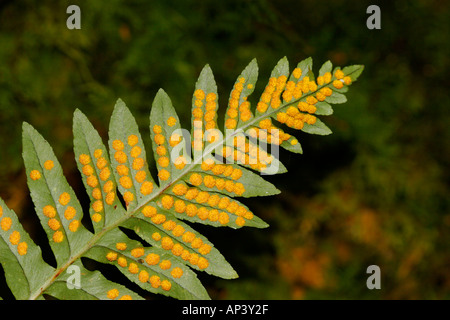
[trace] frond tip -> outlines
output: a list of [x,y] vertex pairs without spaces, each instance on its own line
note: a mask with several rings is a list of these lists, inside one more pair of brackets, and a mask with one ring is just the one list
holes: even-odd
[[[191,226],[196,223],[219,227],[241,228],[246,227],[267,228],[267,224],[242,202],[242,198],[274,195],[281,192],[259,174],[281,174],[287,171],[279,158],[279,147],[295,153],[303,152],[298,138],[292,134],[297,130],[312,134],[326,135],[332,132],[318,117],[333,114],[332,105],[348,101],[344,94],[362,72],[363,66],[357,65],[333,69],[330,60],[323,64],[316,79],[312,73],[312,58],[304,59],[290,72],[287,58],[283,58],[275,66],[260,98],[252,105],[250,97],[255,88],[258,75],[258,65],[254,58],[237,78],[229,97],[222,132],[218,124],[218,93],[212,70],[207,64],[202,71],[193,91],[191,130],[184,129],[168,95],[161,88],[157,93],[150,112],[150,135],[154,159],[147,158],[145,147],[135,118],[122,100],[117,101],[110,121],[108,147],[84,114],[75,109],[73,121],[75,159],[90,201],[89,211],[93,232],[82,224],[83,210],[77,196],[64,177],[61,166],[48,142],[29,124],[23,123],[23,155],[29,189],[40,221],[56,259],[56,266],[51,266],[42,259],[41,251],[22,227],[15,213],[0,199],[0,262],[4,268],[7,283],[16,299],[43,299],[45,295],[60,299],[109,299],[116,300],[143,299],[125,286],[106,279],[99,271],[91,272],[84,267],[82,257],[114,266],[132,282],[147,291],[180,299],[209,299],[208,293],[196,276],[198,271],[226,279],[238,278],[237,273],[213,244]],[[78,268],[80,279],[75,291],[69,284],[74,278],[67,271]],[[151,175],[148,161],[156,161],[157,179]]]

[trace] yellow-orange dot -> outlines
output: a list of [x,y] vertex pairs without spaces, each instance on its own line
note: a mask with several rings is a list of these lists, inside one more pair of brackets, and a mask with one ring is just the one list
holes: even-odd
[[54,231],[58,230],[59,229],[61,225],[59,221],[57,219],[53,218],[49,220],[48,221],[48,226]]
[[165,209],[169,209],[172,208],[173,204],[174,204],[174,200],[172,196],[166,195],[162,197],[161,201],[162,205]]
[[94,157],[97,158],[101,157],[103,153],[104,152],[100,149],[96,149],[94,152]]
[[123,257],[119,257],[117,261],[119,266],[124,267],[126,267],[128,265],[127,260],[127,259]]
[[217,221],[219,217],[219,213],[217,209],[213,209],[209,211],[208,215],[208,219],[213,222]]
[[185,195],[188,189],[186,185],[184,184],[179,183],[173,187],[172,192],[176,195],[180,196]]
[[113,141],[112,144],[113,149],[117,151],[122,151],[124,148],[124,143],[121,141],[116,139],[116,140]]
[[70,196],[67,192],[63,192],[59,197],[59,203],[64,206],[68,204],[70,200]]
[[187,250],[183,250],[182,255],[181,253],[181,258],[185,261],[189,260],[191,255],[189,251]]
[[95,201],[92,205],[92,208],[95,212],[99,213],[99,212],[103,211],[103,202],[100,200]]
[[86,182],[89,186],[93,188],[97,187],[98,183],[98,179],[94,176],[92,175],[88,177],[87,176]]
[[114,155],[114,157],[117,162],[121,164],[123,164],[127,162],[127,154],[126,156],[125,152],[121,151],[116,151]]
[[242,170],[238,168],[235,168],[232,173],[231,176],[231,177],[233,180],[237,180],[241,178],[243,173],[242,174]]
[[161,241],[161,245],[163,249],[167,250],[171,250],[173,248],[174,244],[172,240],[168,237],[163,237]]
[[167,149],[163,146],[159,146],[156,148],[156,152],[159,156],[163,156],[166,155],[167,151]]
[[215,164],[211,170],[215,175],[219,175],[223,174],[224,170],[225,172],[226,166],[222,164],[216,164],[216,166]]
[[215,185],[215,181],[214,177],[208,175],[207,174],[204,178],[203,182],[206,187],[209,188],[213,188]]
[[96,213],[92,215],[92,220],[97,223],[101,221],[102,217],[102,215],[98,213]]
[[200,248],[202,246],[203,242],[200,238],[196,238],[191,242],[191,246],[196,249]]
[[133,147],[134,146],[138,143],[139,139],[136,135],[130,135],[127,140],[128,140],[128,144]]
[[218,204],[220,200],[220,196],[218,194],[214,194],[210,196],[208,200],[208,205],[212,207],[214,207]]
[[142,209],[143,216],[150,218],[156,215],[157,213],[157,212],[156,208],[150,205],[146,206]]
[[176,225],[176,221],[175,223],[173,220],[169,220],[167,221],[163,224],[163,228],[166,230],[170,231],[174,229]]
[[195,253],[191,253],[193,254],[190,254],[189,261],[191,264],[196,265],[197,265],[199,259],[199,255]]
[[140,190],[141,194],[146,195],[150,195],[153,190],[153,184],[151,182],[147,181],[145,181],[141,186]]
[[339,80],[334,80],[333,82],[333,86],[338,89],[340,89],[345,85]]
[[64,236],[62,232],[60,231],[56,231],[53,235],[52,237],[53,241],[57,243],[61,243],[64,239]]
[[30,173],[30,178],[33,180],[37,180],[41,178],[41,173],[37,170],[32,170]]
[[138,278],[140,282],[145,283],[149,280],[150,277],[148,272],[144,270],[143,270],[141,271],[140,272]]
[[96,164],[97,168],[101,170],[102,169],[106,167],[108,163],[106,159],[103,157],[99,157]]
[[116,243],[116,247],[117,249],[122,251],[127,249],[127,247],[126,243]]
[[132,300],[132,297],[129,295],[124,295],[120,298],[118,299],[120,300]]
[[105,201],[108,205],[112,205],[114,203],[115,197],[115,193],[113,192],[109,192],[106,196]]
[[235,210],[235,214],[239,216],[243,216],[247,211],[247,209],[243,206],[237,206],[239,207]]
[[243,184],[241,183],[236,183],[233,190],[234,193],[239,196],[243,194],[245,192],[245,188]]
[[142,150],[139,146],[135,146],[131,149],[130,153],[131,157],[136,158],[141,154]]
[[151,220],[153,223],[158,225],[165,222],[166,220],[166,216],[162,214],[157,214],[151,218]]
[[225,183],[225,189],[229,192],[233,192],[234,188],[235,185],[233,181],[229,180],[228,179]]
[[219,222],[223,225],[228,223],[229,221],[229,215],[227,213],[223,212],[222,211],[219,215]]
[[154,232],[152,235],[152,239],[156,241],[160,241],[161,239],[161,234],[157,232]]
[[5,217],[0,221],[0,225],[3,231],[7,231],[11,228],[12,222],[11,218],[9,217]]
[[141,170],[144,166],[145,162],[143,158],[135,158],[132,163],[132,168],[135,170]]
[[198,260],[197,264],[200,269],[206,269],[209,265],[209,264],[208,260],[203,257],[200,257]]
[[184,242],[188,243],[192,242],[195,238],[195,234],[189,231],[188,231],[183,234],[182,239]]
[[160,277],[155,275],[154,275],[150,277],[149,281],[151,285],[153,288],[157,288],[160,287],[161,283]]
[[185,230],[183,226],[179,225],[177,225],[173,228],[172,233],[173,235],[177,237],[178,237],[184,234]]
[[169,291],[171,288],[172,284],[167,280],[163,280],[161,283],[161,288],[166,291]]
[[338,79],[342,79],[344,78],[344,74],[342,70],[339,69],[335,71],[335,77]]
[[92,192],[92,197],[97,200],[100,200],[102,198],[102,194],[100,189],[98,188],[94,188]]
[[244,218],[249,220],[253,219],[254,216],[252,212],[248,211],[246,211],[243,216]]
[[323,76],[324,81],[325,83],[329,83],[331,81],[332,77],[331,73],[330,72],[326,72]]
[[52,160],[48,160],[44,162],[44,167],[45,169],[50,170],[54,167],[54,162]]
[[176,256],[180,256],[182,253],[184,249],[183,248],[179,243],[178,243],[174,245],[172,249],[172,253]]
[[209,197],[209,193],[204,191],[203,191],[199,192],[199,193],[195,199],[198,203],[202,204],[208,201]]
[[197,208],[196,206],[192,204],[188,204],[186,207],[186,211],[185,211],[187,215],[187,216],[192,217],[194,217],[195,216],[197,212]]
[[159,265],[162,270],[165,270],[170,269],[171,265],[171,261],[169,260],[162,260],[160,264]]
[[131,254],[133,257],[138,258],[144,255],[145,253],[145,251],[143,247],[137,247],[139,248],[135,248],[131,250]]
[[116,260],[118,255],[116,252],[111,252],[113,251],[109,252],[106,256],[107,260],[111,261],[111,262]]
[[106,181],[109,178],[111,173],[109,168],[107,167],[106,167],[102,169],[99,175],[99,176],[102,181]]
[[85,154],[81,154],[79,157],[79,162],[84,165],[85,165],[89,164],[91,160],[89,155]]
[[17,245],[19,243],[20,239],[20,233],[17,231],[13,231],[10,236],[9,239],[10,243],[13,245]]
[[174,203],[174,208],[177,213],[184,213],[186,209],[186,205],[184,201],[182,200],[176,200]]
[[69,230],[72,232],[76,232],[78,230],[80,223],[78,220],[73,220],[69,225]]
[[176,267],[172,269],[171,274],[174,278],[180,278],[183,274],[183,270],[180,268],[178,267]]
[[56,211],[54,207],[50,205],[47,205],[43,207],[43,213],[46,217],[50,218],[54,218],[56,215]]
[[162,130],[161,126],[157,125],[154,125],[153,127],[153,131],[155,134],[159,134],[163,131]]
[[112,300],[118,297],[119,295],[119,291],[116,289],[112,289],[107,292],[107,298],[111,299]]
[[165,141],[165,137],[161,134],[156,134],[154,138],[155,142],[158,145],[160,145],[164,144]]
[[22,256],[26,254],[27,252],[28,246],[26,242],[22,242],[20,243],[19,243],[17,248],[18,254]]
[[219,208],[222,209],[226,208],[229,204],[230,203],[230,199],[226,197],[222,197],[219,202],[218,205]]
[[214,92],[210,92],[212,93],[208,93],[206,97],[206,101],[208,102],[216,100],[217,96]]
[[232,129],[236,128],[237,122],[235,119],[230,118],[228,119],[227,119],[225,123],[225,127],[228,129]]
[[186,193],[185,195],[186,199],[191,200],[195,198],[198,194],[200,191],[198,189],[194,188],[190,188]]
[[212,249],[211,245],[205,243],[203,244],[202,244],[198,250],[199,250],[199,251],[202,255],[206,255],[206,254],[210,253],[211,249]]
[[200,119],[203,115],[203,110],[201,108],[202,104],[203,106],[203,101],[199,100],[195,100],[194,103],[195,108],[192,111],[192,113],[195,119]]
[[352,82],[352,81],[351,77],[347,76],[346,76],[342,79],[344,80],[344,84],[346,85],[350,85]]
[[298,79],[299,78],[301,77],[302,73],[301,69],[299,68],[295,68],[292,73],[293,76]]
[[196,98],[201,100],[205,98],[205,94],[203,90],[199,89],[196,89],[194,93],[194,97],[196,97]]
[[237,225],[242,227],[242,225],[243,227],[245,223],[245,219],[241,217],[237,217],[235,222],[236,222]]
[[170,178],[170,174],[166,169],[162,169],[158,172],[158,176],[160,180],[165,181],[169,179]]
[[202,177],[201,175],[197,173],[193,173],[190,177],[189,182],[194,185],[197,186],[199,186],[202,182]]
[[145,260],[148,265],[154,265],[158,264],[160,260],[160,256],[159,255],[154,253],[151,253],[146,256]]
[[114,188],[114,183],[110,180],[105,183],[103,187],[103,191],[106,193],[112,192]]
[[167,168],[170,162],[169,158],[165,156],[163,156],[159,158],[157,162],[158,162],[158,165],[165,168],[166,166]]
[[168,126],[173,127],[176,123],[177,122],[175,118],[171,116],[171,117],[168,118],[167,123]]
[[146,179],[146,172],[142,170],[140,171],[138,171],[135,176],[135,180],[140,183],[144,182]]
[[[169,140],[169,144],[173,147],[177,145],[181,142],[182,138],[182,136],[176,133],[174,133],[170,136]],[[193,131],[195,132],[198,130]]]
[[126,189],[130,189],[133,185],[131,178],[128,176],[124,176],[119,179],[119,181],[120,185],[124,188]]
[[139,268],[138,268],[137,264],[133,263],[130,263],[129,268],[128,267],[129,272],[133,274],[137,274],[139,272]]

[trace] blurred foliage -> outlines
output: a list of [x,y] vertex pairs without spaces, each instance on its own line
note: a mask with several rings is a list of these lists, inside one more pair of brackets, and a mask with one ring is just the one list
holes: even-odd
[[[78,107],[88,116],[105,139],[113,106],[118,96],[123,99],[137,118],[143,135],[148,137],[149,108],[158,88],[163,87],[171,97],[182,121],[188,124],[191,97],[196,79],[205,63],[210,63],[216,78],[223,113],[233,81],[252,58],[258,58],[261,78],[254,97],[261,92],[273,66],[285,54],[292,65],[309,56],[313,57],[316,69],[329,58],[335,65],[364,64],[366,68],[361,78],[348,92],[349,103],[335,108],[335,115],[324,120],[335,133],[327,137],[299,135],[305,155],[281,155],[290,173],[270,178],[282,191],[280,196],[247,201],[250,207],[272,225],[266,230],[201,230],[223,253],[242,277],[231,282],[200,275],[214,299],[423,299],[450,298],[450,214],[449,195],[450,133],[448,76],[450,69],[450,2],[434,0],[394,1],[381,3],[382,30],[368,30],[366,8],[374,1],[273,1],[136,1],[0,1],[0,195],[20,216],[26,227],[45,248],[28,192],[21,156],[21,122],[26,121],[36,127],[53,146],[75,191],[83,198],[83,189],[73,160],[72,145],[72,113]],[[366,289],[366,268],[373,264],[381,266],[382,290]],[[79,4],[82,13],[81,30],[68,30],[66,9],[69,4]]]

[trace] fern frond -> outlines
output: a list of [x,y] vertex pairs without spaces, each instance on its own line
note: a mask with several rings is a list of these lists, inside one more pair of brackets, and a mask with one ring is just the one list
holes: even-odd
[[[25,231],[12,210],[0,198],[0,261],[5,271],[8,286],[17,299],[43,299],[46,295],[61,299],[143,299],[125,286],[106,279],[99,271],[88,271],[80,258],[89,258],[101,263],[116,266],[128,279],[147,291],[180,299],[209,299],[208,293],[196,276],[197,271],[228,279],[237,278],[237,273],[208,239],[194,229],[194,222],[215,227],[249,227],[264,228],[269,226],[242,203],[242,198],[274,195],[281,192],[259,174],[283,173],[287,171],[278,158],[279,147],[295,153],[303,153],[298,139],[290,133],[292,129],[314,134],[326,135],[332,132],[318,117],[333,114],[332,104],[347,102],[344,94],[363,71],[360,65],[334,69],[329,61],[323,64],[316,79],[312,73],[312,58],[302,60],[290,74],[288,60],[284,58],[277,63],[261,96],[253,108],[249,99],[255,88],[258,75],[258,64],[253,59],[238,77],[228,98],[223,131],[219,128],[217,113],[219,102],[217,88],[211,68],[205,65],[193,90],[191,130],[183,129],[169,96],[161,89],[156,95],[150,113],[150,136],[152,143],[153,159],[149,160],[136,120],[121,99],[117,101],[110,122],[108,148],[87,118],[79,109],[75,111],[73,121],[75,159],[90,200],[89,213],[93,228],[92,233],[81,222],[83,215],[81,204],[65,178],[61,166],[48,142],[29,124],[23,124],[23,156],[32,200],[57,264],[52,267],[42,259],[41,251]],[[67,285],[73,278],[67,271],[71,268],[78,268],[81,279],[77,289]],[[148,161],[156,161],[157,179],[150,173]],[[141,241],[131,239],[123,229],[133,230]]]

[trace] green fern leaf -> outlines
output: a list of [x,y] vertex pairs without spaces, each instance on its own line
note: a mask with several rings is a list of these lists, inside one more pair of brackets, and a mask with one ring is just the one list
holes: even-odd
[[[15,213],[0,198],[0,262],[4,268],[7,283],[16,299],[43,299],[48,296],[59,299],[143,299],[125,285],[108,280],[100,271],[89,271],[84,265],[84,258],[115,266],[127,279],[146,291],[181,299],[209,299],[209,295],[197,277],[198,271],[226,279],[237,278],[237,273],[213,244],[195,229],[195,224],[235,228],[250,227],[265,228],[269,225],[254,214],[240,199],[249,197],[274,195],[281,192],[259,174],[281,174],[287,171],[278,158],[279,147],[295,153],[303,153],[298,139],[290,132],[297,130],[313,134],[326,135],[332,132],[317,116],[332,115],[332,104],[345,103],[348,86],[360,76],[364,66],[357,65],[334,69],[330,61],[324,62],[315,79],[311,57],[301,61],[291,73],[287,58],[282,58],[274,68],[264,91],[253,108],[250,101],[258,76],[258,65],[254,58],[238,77],[228,98],[223,131],[218,128],[218,91],[211,68],[207,64],[202,70],[194,89],[192,105],[191,131],[184,129],[168,95],[161,88],[155,96],[150,113],[150,136],[152,143],[153,159],[149,159],[135,118],[122,100],[118,100],[111,117],[107,148],[96,130],[80,110],[75,111],[73,121],[75,159],[90,201],[89,211],[93,232],[82,224],[83,211],[76,195],[68,183],[50,145],[31,125],[23,123],[23,156],[32,199],[56,262],[53,267],[42,259],[41,251],[22,227]],[[157,179],[149,171],[149,160],[156,163]]]

